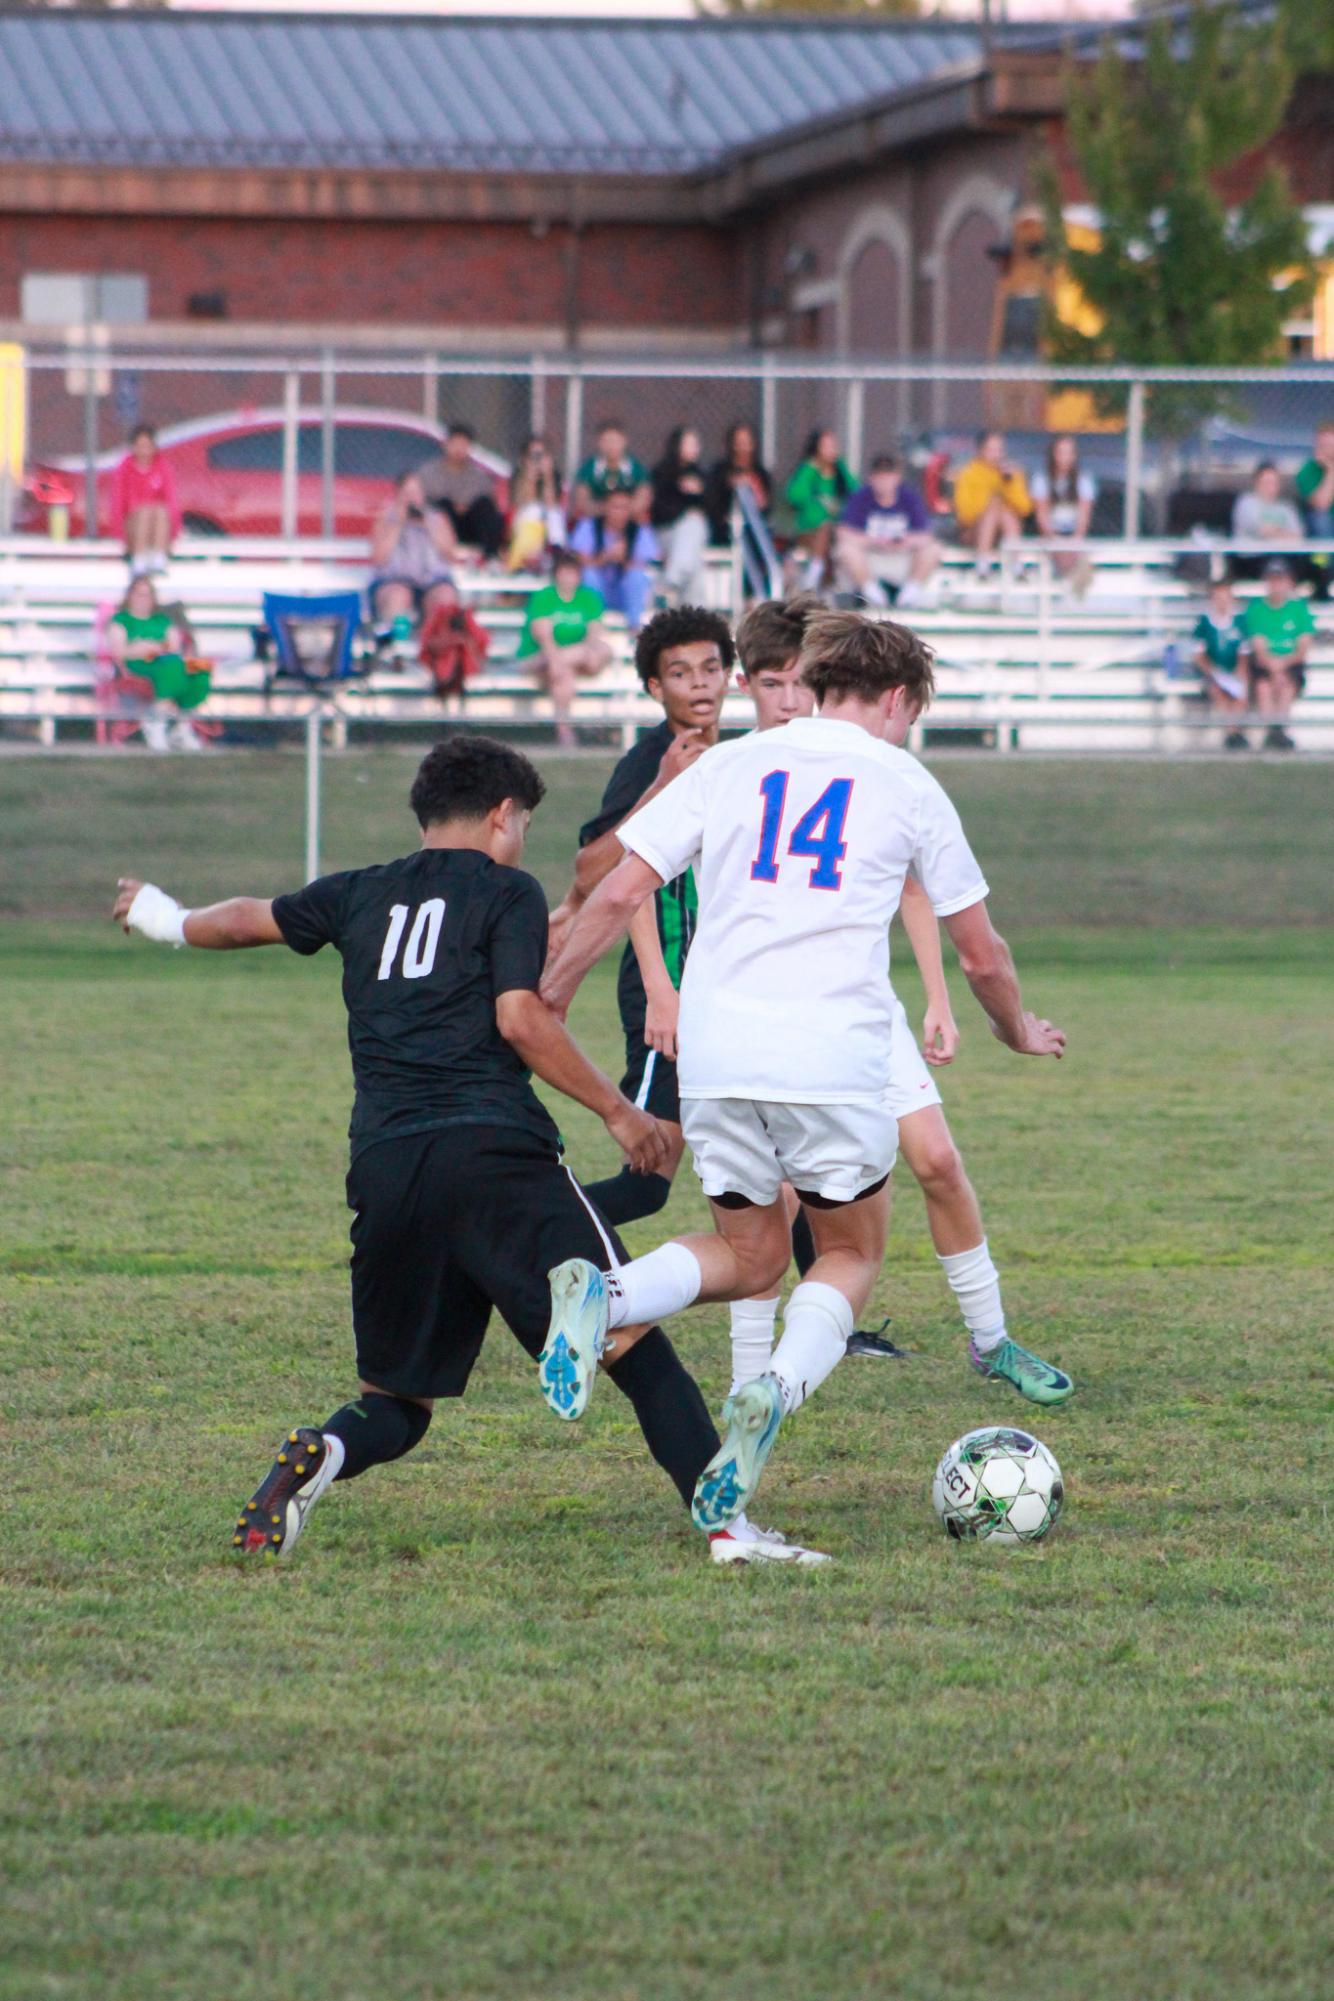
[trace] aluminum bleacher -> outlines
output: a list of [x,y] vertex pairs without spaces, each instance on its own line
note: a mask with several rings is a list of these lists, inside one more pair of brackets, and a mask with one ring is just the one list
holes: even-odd
[[[1199,545],[1144,541],[1089,544],[1097,569],[1083,597],[1073,596],[1054,572],[1048,547],[1025,540],[1006,550],[999,567],[980,579],[963,551],[947,551],[938,606],[905,614],[937,650],[939,692],[918,739],[1014,748],[1174,751],[1217,744],[1195,679],[1171,672],[1171,645],[1185,658],[1203,587],[1180,576],[1177,559]],[[318,705],[328,712],[335,742],[352,723],[431,723],[447,718],[498,727],[550,725],[551,705],[527,666],[513,658],[532,578],[461,569],[458,584],[493,637],[489,662],[463,699],[443,704],[424,671],[408,660],[319,692],[292,685],[270,688],[251,639],[266,589],[298,593],[363,587],[370,575],[363,543],[325,540],[280,542],[183,537],[158,594],[186,606],[202,650],[217,663],[207,714],[223,723],[262,725],[300,719]],[[93,637],[96,618],[120,601],[125,585],[125,561],[116,544],[0,539],[0,730],[54,743],[63,728],[93,725],[107,713],[96,692]],[[629,635],[610,624],[616,658],[604,674],[580,687],[574,719],[581,730],[625,742],[660,716],[634,678]],[[1318,649],[1292,729],[1300,748],[1334,750],[1334,618],[1317,605]],[[730,610],[737,583],[726,553],[710,561],[709,602]],[[724,723],[745,726],[749,704],[730,697]]]

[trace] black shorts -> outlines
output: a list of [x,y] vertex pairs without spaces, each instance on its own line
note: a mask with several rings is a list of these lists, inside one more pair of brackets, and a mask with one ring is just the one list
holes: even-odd
[[461,1397],[480,1351],[493,1307],[497,1309],[528,1353],[535,1357],[545,1341],[551,1311],[547,1272],[568,1258],[583,1257],[603,1269],[625,1257],[616,1235],[601,1221],[550,1141],[516,1129],[458,1125],[376,1143],[354,1159],[347,1177],[348,1204],[354,1211],[350,1286],[359,1378],[395,1395]]
[[1249,670],[1253,680],[1258,681],[1271,680],[1275,671],[1285,672],[1292,680],[1298,695],[1304,692],[1307,672],[1303,666],[1288,658],[1278,657],[1269,668],[1252,661]]
[[623,1094],[635,1104],[657,1118],[680,1124],[681,1118],[677,1064],[646,1045],[641,1030],[626,1030],[626,1071],[620,1086]]

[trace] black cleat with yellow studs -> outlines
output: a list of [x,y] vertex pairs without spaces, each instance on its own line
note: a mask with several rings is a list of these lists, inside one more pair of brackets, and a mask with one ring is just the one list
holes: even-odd
[[310,1508],[331,1482],[334,1470],[329,1447],[320,1430],[303,1426],[289,1432],[271,1469],[239,1517],[232,1540],[234,1551],[241,1556],[279,1557],[289,1553],[300,1534]]

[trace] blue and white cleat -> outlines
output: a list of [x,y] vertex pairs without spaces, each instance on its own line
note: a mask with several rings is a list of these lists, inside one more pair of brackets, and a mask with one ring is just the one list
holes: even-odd
[[723,1529],[747,1508],[759,1482],[784,1414],[782,1395],[777,1379],[769,1373],[747,1384],[724,1404],[723,1416],[728,1428],[723,1442],[697,1481],[691,1513],[696,1526],[707,1533]]
[[605,1345],[609,1314],[605,1276],[586,1259],[570,1259],[548,1272],[553,1305],[546,1343],[538,1357],[539,1384],[547,1404],[558,1417],[573,1422],[584,1415]]

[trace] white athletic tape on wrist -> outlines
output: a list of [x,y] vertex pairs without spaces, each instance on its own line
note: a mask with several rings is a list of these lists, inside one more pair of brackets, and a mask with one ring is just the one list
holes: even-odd
[[129,927],[152,941],[179,947],[185,945],[184,924],[190,912],[155,885],[145,883],[137,892],[128,910],[126,920]]

